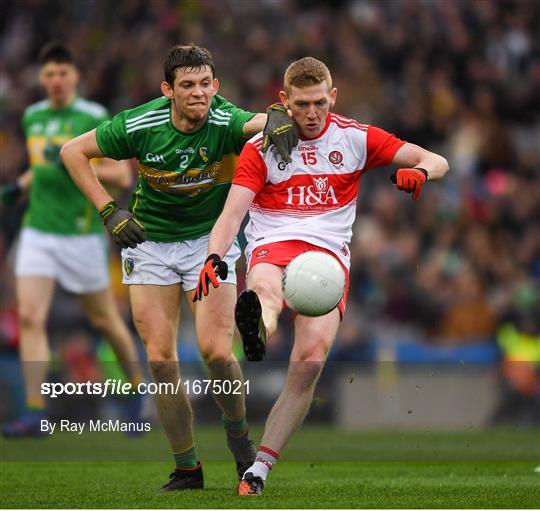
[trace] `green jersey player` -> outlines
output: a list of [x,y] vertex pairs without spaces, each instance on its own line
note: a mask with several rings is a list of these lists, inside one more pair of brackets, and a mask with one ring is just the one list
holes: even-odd
[[[115,240],[123,247],[123,282],[128,284],[134,321],[146,347],[151,370],[156,381],[176,384],[180,378],[176,348],[181,292],[185,293],[195,318],[197,340],[215,389],[219,389],[222,381],[232,382],[238,393],[213,392],[223,414],[227,442],[235,458],[239,476],[253,462],[256,452],[248,435],[241,369],[232,352],[232,338],[234,329],[233,310],[236,299],[236,276],[233,270],[210,299],[195,305],[192,301],[201,265],[205,264],[209,234],[222,209],[232,181],[235,158],[248,138],[265,128],[268,147],[270,138],[287,161],[296,142],[293,124],[284,108],[270,107],[268,116],[244,111],[218,95],[218,81],[215,77],[213,59],[207,49],[191,45],[172,47],[164,63],[165,79],[161,85],[162,97],[121,113],[96,129],[66,144],[62,150],[62,157],[75,182],[96,207]],[[156,405],[176,462],[176,468],[169,481],[162,489],[166,491],[203,487],[202,469],[195,452],[192,428],[192,412],[184,388],[181,384],[176,395],[155,395]],[[90,159],[102,156],[118,159],[134,157],[138,160],[139,181],[128,211],[121,210],[99,183],[89,164]],[[235,243],[224,259],[232,269],[240,254],[239,247]]]
[[[137,357],[135,345],[118,311],[110,288],[107,255],[100,218],[87,198],[78,190],[61,162],[60,149],[65,142],[95,127],[108,118],[106,108],[77,96],[76,90],[79,74],[70,52],[59,43],[51,43],[42,49],[40,56],[40,80],[48,98],[30,106],[25,111],[23,123],[31,168],[15,182],[0,189],[0,196],[4,205],[9,205],[25,190],[29,189],[29,201],[19,242],[16,259],[16,287],[21,331],[20,352],[26,389],[27,409],[22,417],[3,427],[4,436],[30,436],[41,435],[40,421],[45,417],[45,404],[40,390],[48,369],[49,346],[45,327],[54,287],[57,282],[65,289],[82,296],[82,301],[91,323],[100,330],[111,343],[129,378],[134,382],[141,382],[142,372],[135,362]],[[96,162],[95,169],[100,179],[116,186],[127,187],[131,184],[131,170],[127,164],[107,159]]]

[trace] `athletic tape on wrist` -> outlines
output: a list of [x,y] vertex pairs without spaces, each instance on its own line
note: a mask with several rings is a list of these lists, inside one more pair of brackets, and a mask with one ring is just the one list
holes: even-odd
[[105,221],[118,207],[117,203],[115,201],[111,201],[104,206],[99,210],[99,214],[102,220]]

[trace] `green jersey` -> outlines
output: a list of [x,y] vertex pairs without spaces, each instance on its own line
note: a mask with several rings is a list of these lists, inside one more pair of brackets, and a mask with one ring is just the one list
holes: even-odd
[[138,160],[139,180],[131,201],[130,210],[143,223],[148,240],[166,242],[194,239],[209,233],[222,210],[231,184],[237,156],[244,145],[243,125],[255,115],[238,108],[220,96],[214,96],[207,121],[199,130],[191,133],[183,133],[175,128],[171,120],[171,101],[165,97],[158,98],[133,109],[122,112],[98,127],[96,134],[98,146],[105,156],[115,159],[124,159],[134,157]]
[[49,233],[68,235],[95,233],[104,231],[99,216],[90,201],[80,192],[63,165],[59,155],[62,145],[71,139],[96,127],[109,117],[105,108],[98,104],[77,97],[71,104],[62,109],[52,109],[49,100],[40,101],[28,107],[24,113],[23,124],[32,172],[32,183],[30,189],[29,203],[24,220],[24,225]]

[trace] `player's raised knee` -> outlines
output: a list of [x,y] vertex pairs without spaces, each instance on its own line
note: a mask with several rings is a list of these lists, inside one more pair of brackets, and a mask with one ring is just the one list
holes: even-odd
[[252,283],[252,288],[257,294],[260,299],[271,300],[281,302],[282,300],[280,283],[269,279],[262,278]]

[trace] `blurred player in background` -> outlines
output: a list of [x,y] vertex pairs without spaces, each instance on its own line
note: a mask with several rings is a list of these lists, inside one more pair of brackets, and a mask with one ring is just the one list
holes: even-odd
[[[60,159],[60,149],[65,142],[93,128],[108,118],[107,110],[100,105],[77,96],[76,90],[80,75],[69,49],[54,41],[42,48],[39,57],[39,80],[46,92],[48,98],[28,107],[24,113],[23,122],[31,167],[14,183],[9,184],[0,189],[0,197],[5,207],[11,205],[25,191],[29,190],[29,203],[25,216],[16,257],[16,289],[21,333],[20,349],[26,392],[27,410],[20,418],[4,426],[3,435],[12,437],[41,435],[40,422],[45,416],[45,402],[40,392],[41,384],[46,378],[50,356],[46,325],[55,286],[57,282],[65,289],[81,296],[84,308],[92,325],[110,342],[125,373],[134,385],[142,381],[142,372],[137,361],[137,352],[129,331],[120,315],[110,286],[106,242],[99,216],[88,200],[78,189],[67,172]],[[127,163],[106,159],[96,163],[95,170],[100,180],[116,187],[128,188],[131,183],[131,172]]]
[[[349,244],[356,212],[356,200],[362,175],[369,169],[393,164],[400,167],[392,178],[398,188],[412,194],[414,200],[418,199],[425,180],[440,179],[449,170],[445,158],[402,140],[379,128],[362,124],[329,111],[335,105],[337,94],[329,71],[324,63],[309,57],[292,63],[286,71],[280,97],[283,104],[290,112],[300,134],[300,142],[292,154],[292,162],[287,164],[273,148],[265,153],[261,152],[263,141],[262,133],[255,136],[243,148],[224,209],[212,231],[208,248],[210,256],[220,267],[221,273],[217,276],[213,266],[205,265],[200,275],[197,298],[202,299],[208,292],[208,280],[219,286],[219,279],[227,275],[226,260],[222,261],[237,234],[247,210],[251,218],[245,232],[248,243],[246,250],[248,266],[247,289],[238,297],[235,316],[248,360],[261,360],[265,352],[266,339],[275,332],[284,301],[281,285],[284,268],[293,258],[306,251],[317,250],[333,254],[346,272],[347,288],[350,263]],[[309,409],[315,386],[335,337],[346,307],[347,289],[334,311],[319,317],[296,315],[294,341],[287,378],[283,389],[269,416],[255,463],[246,470],[238,489],[239,495],[261,495],[269,471],[288,441],[301,424]]]
[[[156,381],[176,384],[180,377],[176,347],[181,295],[185,293],[195,318],[196,333],[200,350],[213,381],[244,381],[241,369],[232,352],[232,339],[234,328],[233,310],[236,299],[236,277],[234,268],[241,251],[236,241],[228,252],[221,254],[231,270],[224,278],[225,284],[205,302],[196,306],[192,302],[200,267],[205,264],[209,234],[222,209],[230,187],[236,159],[246,140],[265,127],[267,148],[271,138],[288,160],[294,143],[294,125],[282,106],[270,107],[268,116],[244,111],[217,94],[218,84],[211,54],[205,48],[189,45],[172,47],[164,63],[165,80],[161,84],[162,97],[117,115],[109,122],[65,145],[61,153],[65,163],[78,186],[92,201],[115,240],[123,247],[123,282],[128,285],[135,324],[146,347],[151,370]],[[202,468],[195,451],[192,424],[192,410],[184,388],[181,384],[178,393],[155,395],[155,402],[177,465],[163,491],[203,488]],[[89,164],[90,159],[102,156],[120,159],[135,157],[138,161],[139,181],[128,212],[120,208],[100,184]],[[213,393],[222,411],[227,441],[236,461],[239,478],[254,461],[256,452],[248,435],[243,389],[239,394]]]

